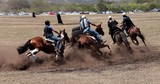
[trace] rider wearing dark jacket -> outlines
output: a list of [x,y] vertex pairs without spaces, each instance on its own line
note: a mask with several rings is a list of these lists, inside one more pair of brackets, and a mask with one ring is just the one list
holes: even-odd
[[108,16],[108,20],[109,18],[108,22],[109,34],[110,34],[113,41],[113,45],[115,42],[115,41],[113,37],[114,33],[117,31],[121,31],[121,29],[117,27],[118,22],[117,21],[112,19],[112,16]]
[[130,27],[135,26],[131,20],[126,14],[127,13],[122,13],[123,19],[122,23],[124,26],[126,33],[128,34],[129,27],[130,28],[132,28]]

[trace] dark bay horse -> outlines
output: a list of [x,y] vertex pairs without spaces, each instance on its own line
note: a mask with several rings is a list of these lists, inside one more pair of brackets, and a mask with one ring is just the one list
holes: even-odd
[[[76,43],[78,43],[78,47],[80,48],[84,47],[92,50],[96,52],[98,51],[101,55],[102,53],[99,49],[104,47],[108,47],[108,48],[110,51],[111,54],[111,50],[109,46],[110,45],[104,44],[102,44],[98,43],[94,37],[89,35],[90,34],[82,34],[84,33],[80,30],[80,26],[79,26],[75,28],[73,28],[72,33],[71,42],[71,46],[72,46]],[[102,23],[100,23],[100,24],[95,27],[97,27],[96,30],[99,34],[103,36],[104,34],[103,28],[101,26]]]
[[39,51],[43,51],[44,53],[51,54],[55,54],[57,60],[61,59],[59,60],[63,59],[63,55],[65,46],[65,42],[64,42],[66,38],[66,35],[64,33],[65,30],[62,31],[61,30],[58,36],[62,39],[62,48],[59,50],[62,52],[59,52],[55,51],[55,49],[56,45],[55,46],[51,43],[55,42],[55,44],[57,43],[54,41],[48,40],[42,37],[35,37],[30,39],[23,45],[18,47],[17,50],[19,54],[21,54],[25,52],[29,49],[29,52],[26,54],[29,58],[30,56],[37,62],[39,62],[39,59],[35,56]]
[[[138,42],[137,36],[141,39],[145,46],[147,46],[145,42],[145,38],[142,33],[141,34],[140,28],[132,26],[131,26],[128,31],[130,33],[128,35],[134,44],[138,46],[139,44],[139,40]],[[121,26],[120,26],[123,31],[124,29],[124,25],[122,23]]]
[[124,44],[129,52],[132,53],[133,53],[133,51],[130,46],[129,41],[128,43],[127,37],[123,31],[122,30],[118,30],[114,32],[113,35],[113,40],[114,38],[116,43],[119,47],[120,46]]

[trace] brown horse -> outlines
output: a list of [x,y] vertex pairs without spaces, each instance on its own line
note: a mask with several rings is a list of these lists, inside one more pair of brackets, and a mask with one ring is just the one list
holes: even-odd
[[81,48],[85,48],[90,49],[94,52],[96,52],[94,53],[98,52],[100,56],[101,55],[103,54],[101,50],[100,52],[100,48],[107,47],[108,47],[109,51],[110,50],[109,54],[111,54],[111,50],[109,46],[110,45],[105,44],[101,44],[98,42],[97,41],[94,37],[87,34],[82,34],[78,40],[78,47]]
[[[99,49],[107,46],[110,51],[109,55],[111,53],[111,49],[110,49],[109,45],[105,44],[102,44],[98,43],[94,37],[89,35],[90,34],[83,34],[81,30],[78,29],[80,29],[79,25],[78,27],[73,29],[72,32],[71,42],[71,46],[72,46],[76,43],[78,43],[78,47],[80,48],[84,47],[92,50],[96,52],[98,51],[102,56],[102,53]],[[96,26],[97,27],[96,30],[99,34],[103,36],[104,34],[103,28],[101,26],[102,23]],[[106,42],[105,40],[104,42]]]
[[64,38],[65,39],[67,40],[64,34],[64,32],[65,30],[62,31],[61,30],[58,36],[61,38],[62,38],[63,44],[62,43],[62,48],[59,50],[62,52],[59,52],[55,51],[55,49],[56,45],[54,47],[53,42],[56,44],[57,43],[54,41],[48,40],[42,37],[35,37],[31,39],[30,39],[23,45],[18,47],[17,50],[19,54],[21,54],[25,52],[29,49],[30,51],[26,54],[29,58],[30,56],[37,62],[41,61],[39,60],[40,59],[35,56],[39,51],[43,51],[44,53],[51,54],[55,54],[58,61],[59,60],[63,59],[63,56],[65,44],[64,40],[65,42]]
[[[78,27],[74,27],[72,30],[72,34],[70,35],[72,35],[71,39],[71,43],[72,47],[75,43],[77,43],[80,37],[83,33],[80,29],[80,26],[76,26]],[[101,23],[95,27],[98,27],[95,29],[99,34],[103,36],[104,34],[103,28],[101,26],[102,23]]]
[[[128,31],[130,33],[128,35],[134,44],[138,46],[139,45],[139,41],[137,40],[137,36],[141,39],[145,46],[147,46],[145,42],[145,38],[142,33],[141,34],[140,28],[132,26],[131,26]],[[124,29],[124,25],[123,24],[120,26],[123,31]]]

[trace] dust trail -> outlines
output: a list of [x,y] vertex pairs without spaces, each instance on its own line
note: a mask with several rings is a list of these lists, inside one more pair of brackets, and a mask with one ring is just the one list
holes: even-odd
[[18,54],[15,47],[11,46],[1,46],[0,51],[0,70],[16,70],[17,66],[20,64],[22,64],[24,59],[22,57],[18,56]]
[[[156,47],[150,45],[149,50],[150,48],[150,52],[145,46],[135,46],[133,45],[131,46],[134,52],[133,54],[128,53],[125,47],[121,47],[121,48],[116,45],[111,45],[112,55],[110,56],[106,53],[108,53],[108,49],[106,48],[101,49],[104,53],[103,55],[107,57],[107,59],[106,60],[100,59],[96,59],[101,57],[102,56],[98,56],[95,54],[96,53],[86,49],[68,48],[68,47],[66,48],[64,53],[65,59],[65,63],[61,65],[56,66],[53,59],[55,55],[51,55],[40,52],[35,56],[39,57],[42,61],[42,63],[40,64],[35,63],[32,59],[28,59],[25,55],[26,54],[18,55],[18,54],[15,46],[1,46],[0,51],[0,71],[7,70],[30,70],[34,71],[45,70],[58,70],[60,69],[65,71],[66,70],[69,68],[72,68],[73,70],[78,69],[87,68],[100,67],[110,65],[108,66],[113,66],[119,64],[119,65],[124,64],[128,64],[138,62],[152,62],[160,59],[160,53],[156,52]],[[111,61],[111,65],[110,63]]]

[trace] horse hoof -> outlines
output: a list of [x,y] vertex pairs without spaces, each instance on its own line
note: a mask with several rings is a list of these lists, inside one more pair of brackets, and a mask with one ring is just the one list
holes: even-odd
[[54,56],[56,57],[55,59],[56,61],[60,58],[59,57],[58,55]]

